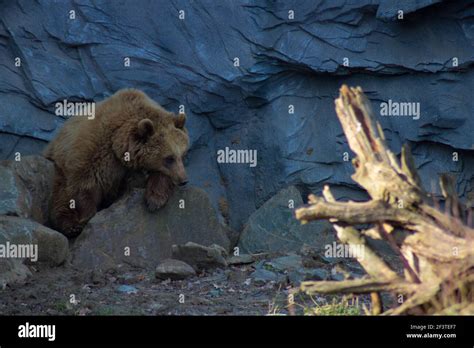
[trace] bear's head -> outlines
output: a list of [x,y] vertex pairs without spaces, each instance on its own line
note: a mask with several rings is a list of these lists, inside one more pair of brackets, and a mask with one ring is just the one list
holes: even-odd
[[175,185],[184,185],[188,182],[186,171],[183,163],[183,159],[189,147],[189,138],[188,133],[185,127],[186,115],[182,114],[176,115],[169,113],[158,117],[144,118],[138,121],[133,128],[133,131],[127,147],[130,154],[129,163],[124,163],[131,168],[145,170],[151,172],[159,172],[170,177]]

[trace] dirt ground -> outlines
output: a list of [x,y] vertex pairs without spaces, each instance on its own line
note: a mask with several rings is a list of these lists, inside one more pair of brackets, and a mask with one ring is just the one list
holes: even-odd
[[[152,272],[129,269],[118,269],[105,274],[93,271],[79,271],[69,266],[53,268],[44,267],[32,269],[33,275],[23,284],[17,284],[0,291],[0,314],[5,315],[270,315],[288,315],[288,292],[291,286],[272,282],[256,284],[249,275],[255,269],[250,265],[240,265],[206,272],[185,280],[157,280]],[[295,298],[295,314],[303,314],[306,308],[328,304],[340,298],[319,296],[315,298],[298,294]],[[360,297],[358,301],[359,308],[364,303],[368,306],[368,298]],[[357,315],[359,311],[349,312]]]
[[25,284],[8,287],[2,292],[0,302],[0,313],[7,315],[173,315],[218,315],[222,314],[239,315],[263,315],[272,311],[272,302],[284,307],[287,296],[283,290],[278,290],[274,284],[256,286],[247,280],[250,267],[242,266],[205,273],[185,280],[163,281],[155,279],[153,272],[147,274],[141,270],[129,270],[119,275],[113,273],[103,274],[95,272],[81,273],[71,267],[38,270]]

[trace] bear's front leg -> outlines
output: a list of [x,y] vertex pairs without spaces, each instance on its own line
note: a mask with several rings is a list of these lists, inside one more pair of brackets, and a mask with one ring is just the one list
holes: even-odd
[[51,209],[51,221],[52,227],[56,229],[69,238],[77,237],[90,219],[96,214],[99,198],[99,190],[78,191],[70,188],[65,185],[64,177],[56,174],[53,190],[53,201]]
[[153,212],[163,207],[171,196],[174,190],[174,185],[171,179],[167,176],[160,173],[151,173],[147,180],[145,194],[145,202],[147,207],[149,211]]

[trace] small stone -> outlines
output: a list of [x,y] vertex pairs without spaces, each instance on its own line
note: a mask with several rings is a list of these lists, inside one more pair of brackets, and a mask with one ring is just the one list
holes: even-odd
[[344,281],[345,279],[344,275],[340,273],[333,273],[335,274],[331,274],[331,279],[333,280],[340,281]]
[[222,289],[213,289],[209,291],[209,293],[210,297],[216,298],[214,297],[220,297],[222,293]]
[[241,283],[247,279],[248,274],[246,271],[239,268],[234,268],[229,274],[228,279],[230,282],[234,282]]
[[252,255],[248,254],[244,254],[240,255],[236,255],[232,256],[227,259],[227,264],[230,265],[234,265],[249,264],[254,262],[255,261]]
[[311,269],[306,271],[304,280],[325,280],[329,279],[329,273],[326,269],[320,268],[316,269]]
[[323,268],[312,269],[310,268],[301,268],[294,270],[290,270],[288,273],[288,278],[290,283],[297,286],[303,281],[313,280],[326,280],[330,278],[329,272]]
[[331,257],[321,256],[321,258],[325,263],[330,264],[339,264],[344,262],[344,259],[342,258]]
[[145,279],[145,276],[142,274],[125,273],[118,276],[117,279],[118,283],[128,285],[139,283]]
[[299,251],[300,255],[305,256],[312,256],[318,254],[318,253],[317,249],[313,246],[307,244],[303,244]]
[[359,278],[363,277],[366,273],[364,269],[358,264],[346,264],[346,266],[352,278],[356,279]]
[[166,259],[157,265],[155,273],[156,278],[160,279],[164,279],[179,280],[196,275],[194,269],[188,264],[182,261],[173,259]]
[[196,270],[217,268],[220,267],[226,267],[227,263],[225,259],[226,254],[225,249],[218,245],[214,244],[208,247],[193,242],[189,242],[184,245],[172,245],[172,255],[173,259],[181,260],[192,266]]
[[254,279],[255,284],[259,285],[263,285],[266,283],[270,282],[274,282],[278,284],[285,284],[288,278],[284,275],[279,274],[263,269],[257,269],[257,270],[253,272],[250,276]]
[[134,294],[138,293],[138,289],[132,286],[128,285],[121,285],[116,289],[120,292],[128,294]]
[[350,278],[350,273],[348,272],[340,266],[338,264],[331,269],[331,279],[333,280],[342,281]]
[[305,279],[305,274],[297,270],[293,270],[288,273],[288,279],[291,284],[295,286],[299,286],[301,282]]
[[281,272],[298,269],[302,267],[302,260],[301,256],[295,254],[291,254],[289,255],[280,257],[272,260],[266,263],[268,265],[272,268],[276,270]]

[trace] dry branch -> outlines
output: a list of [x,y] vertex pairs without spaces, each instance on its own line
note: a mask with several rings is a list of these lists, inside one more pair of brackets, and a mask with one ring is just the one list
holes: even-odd
[[[472,313],[474,298],[474,230],[462,222],[465,210],[455,192],[452,179],[443,175],[441,185],[451,214],[444,213],[433,207],[429,196],[422,187],[413,158],[408,147],[403,146],[400,162],[387,146],[381,126],[374,118],[368,101],[361,89],[342,86],[339,98],[335,100],[336,111],[351,149],[357,155],[353,162],[355,172],[351,177],[367,191],[371,198],[369,202],[336,202],[327,186],[323,192],[323,197],[309,196],[309,206],[297,209],[295,217],[304,223],[313,220],[327,219],[333,223],[342,244],[365,245],[365,256],[358,260],[369,275],[369,279],[348,280],[340,282],[303,282],[300,290],[310,293],[372,293],[372,298],[377,298],[376,293],[382,291],[403,295],[405,299],[403,304],[383,314],[397,314]],[[365,239],[368,235],[387,240],[397,252],[404,269],[403,276],[392,270],[380,256],[368,246]],[[373,224],[372,228],[361,231],[352,226],[360,224]]]

